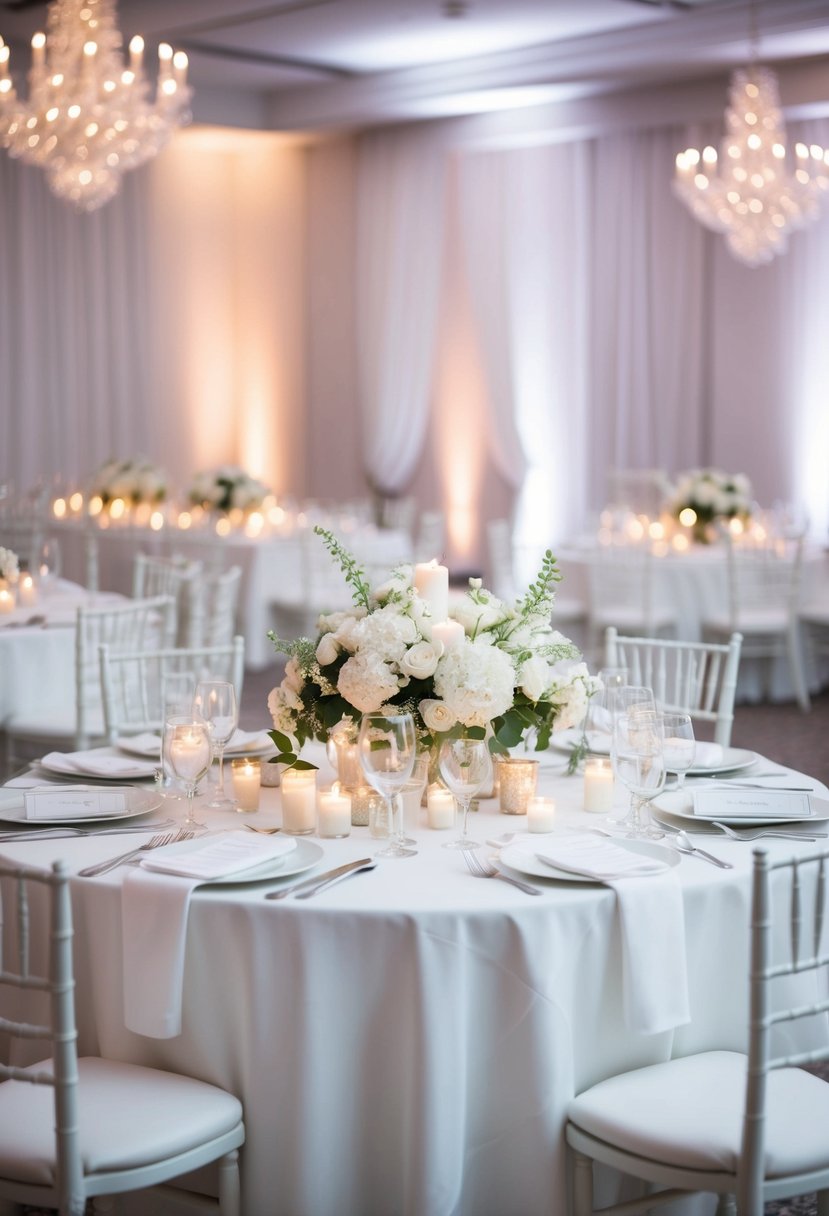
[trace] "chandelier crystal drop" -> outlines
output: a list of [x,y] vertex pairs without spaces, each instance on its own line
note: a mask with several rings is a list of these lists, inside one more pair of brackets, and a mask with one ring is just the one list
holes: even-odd
[[733,74],[725,117],[726,131],[718,155],[715,148],[687,149],[676,157],[675,191],[702,224],[724,234],[729,248],[735,257],[753,267],[767,262],[786,249],[788,233],[817,218],[821,196],[829,187],[829,153],[818,145],[795,144],[793,172],[789,169],[785,127],[781,113],[776,75],[770,69],[754,64]]
[[121,36],[116,23],[115,0],[54,0],[48,9],[47,32],[33,35],[27,101],[18,98],[9,71],[10,51],[0,37],[0,140],[12,156],[44,169],[51,191],[83,211],[94,211],[116,196],[123,174],[158,154],[174,129],[190,120],[189,103],[191,92],[186,83],[187,56],[162,42],[158,49],[158,76],[154,101],[143,66],[144,40],[138,35],[129,42],[129,63],[124,62]]

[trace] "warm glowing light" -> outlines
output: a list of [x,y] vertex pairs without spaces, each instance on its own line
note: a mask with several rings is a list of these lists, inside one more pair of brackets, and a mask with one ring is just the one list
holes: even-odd
[[127,510],[127,504],[123,499],[115,497],[109,505],[109,513],[112,519],[117,520],[123,518]]
[[155,531],[159,531],[163,529],[165,520],[162,512],[157,510],[152,512],[149,522],[150,528]]
[[641,521],[637,518],[631,518],[626,525],[625,530],[629,538],[635,541],[641,540],[645,534],[645,528]]
[[676,533],[672,539],[672,545],[675,551],[680,552],[684,552],[688,550],[690,544],[689,539],[687,536],[681,533]]
[[76,491],[72,493],[69,499],[69,506],[72,512],[77,513],[82,509],[83,503],[83,493]]
[[181,530],[189,530],[192,525],[192,516],[190,512],[186,511],[183,511],[178,514],[177,525]]
[[58,518],[64,518],[67,512],[67,504],[65,499],[60,497],[54,500],[52,511],[55,517]]
[[650,523],[648,527],[648,534],[652,540],[661,540],[665,535],[665,528],[663,523],[657,520]]
[[744,522],[738,517],[734,517],[729,520],[728,525],[729,532],[733,536],[741,536],[744,531]]
[[103,499],[98,495],[94,495],[89,502],[88,509],[90,516],[99,516],[103,509]]
[[254,537],[260,535],[265,525],[265,517],[259,512],[255,511],[250,514],[245,523],[245,533],[249,536]]
[[232,526],[230,520],[225,517],[221,517],[216,521],[215,528],[216,535],[224,537],[227,536],[231,532]]
[[685,527],[692,527],[697,521],[697,514],[691,507],[686,507],[678,514],[679,522]]

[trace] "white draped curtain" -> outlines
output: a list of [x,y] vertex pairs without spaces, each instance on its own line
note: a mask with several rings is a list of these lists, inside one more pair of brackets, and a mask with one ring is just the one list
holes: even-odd
[[407,486],[421,452],[428,422],[439,305],[443,241],[445,160],[440,133],[430,128],[371,133],[361,138],[358,153],[357,184],[356,309],[358,394],[362,420],[365,469],[374,487],[385,493],[395,495]]

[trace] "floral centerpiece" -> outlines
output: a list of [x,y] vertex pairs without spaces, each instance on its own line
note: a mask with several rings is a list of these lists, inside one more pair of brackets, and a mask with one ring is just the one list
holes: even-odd
[[328,530],[314,528],[340,566],[353,593],[354,608],[319,617],[317,638],[286,641],[269,633],[277,651],[289,656],[283,681],[269,694],[268,705],[275,726],[271,736],[279,751],[276,762],[312,768],[297,755],[307,739],[327,740],[331,731],[359,720],[361,714],[379,711],[412,713],[421,747],[434,752],[444,738],[463,732],[490,734],[490,750],[503,753],[534,733],[536,750],[546,749],[553,730],[569,728],[583,720],[589,698],[601,684],[591,676],[575,645],[551,626],[556,584],[561,578],[552,554],[548,550],[537,579],[514,605],[506,604],[471,578],[468,592],[450,607],[449,626],[434,617],[428,597],[418,592],[418,568],[400,565],[383,585],[371,588],[361,568]]
[[670,505],[670,512],[684,525],[692,528],[695,540],[706,543],[711,539],[710,525],[736,518],[746,521],[751,515],[752,489],[749,479],[743,474],[728,474],[716,469],[692,470],[681,474],[674,489]]
[[18,577],[19,569],[18,555],[8,548],[0,547],[0,581],[5,582],[12,582]]
[[207,510],[226,512],[236,509],[244,511],[250,511],[260,508],[269,492],[267,487],[237,466],[225,465],[213,470],[199,472],[194,478],[188,493],[189,500],[192,504],[201,506]]
[[146,459],[139,458],[131,460],[109,460],[99,467],[90,479],[89,490],[90,497],[98,496],[105,507],[118,498],[131,505],[138,505],[144,503],[152,505],[164,501],[167,491],[167,478],[163,470]]

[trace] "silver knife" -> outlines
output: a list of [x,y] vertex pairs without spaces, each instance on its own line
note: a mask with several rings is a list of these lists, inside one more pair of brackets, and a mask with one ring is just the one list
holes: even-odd
[[317,875],[312,878],[266,894],[265,898],[276,900],[282,899],[296,892],[306,891],[310,894],[314,893],[318,888],[352,872],[372,865],[372,859],[368,858],[348,863],[330,871]]

